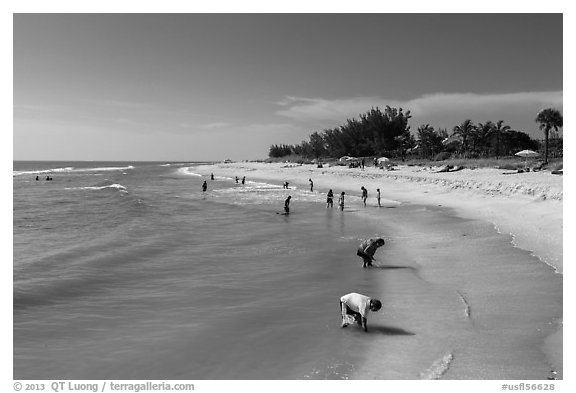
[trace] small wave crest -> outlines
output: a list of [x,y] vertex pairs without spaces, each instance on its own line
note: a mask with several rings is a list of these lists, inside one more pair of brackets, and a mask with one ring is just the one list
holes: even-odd
[[122,192],[128,192],[125,186],[124,186],[120,184],[109,184],[111,185],[93,186],[78,187],[70,188],[64,188],[67,190],[100,190],[112,188],[112,189],[116,189]]
[[32,175],[51,173],[68,172],[72,172],[75,168],[73,167],[66,167],[62,168],[56,168],[39,170],[17,171],[13,171],[13,176]]
[[183,168],[178,168],[177,172],[184,175],[191,176],[202,177],[202,175],[192,171],[196,168],[190,167],[181,167]]
[[421,378],[427,380],[433,380],[440,379],[442,375],[446,373],[450,367],[450,366],[454,359],[454,355],[450,352],[438,359],[425,371],[421,373]]
[[129,165],[122,167],[105,167],[83,168],[70,167],[54,168],[37,170],[19,171],[13,171],[13,177],[17,176],[28,175],[33,175],[53,173],[65,173],[88,172],[115,171],[128,170],[134,169],[135,166]]

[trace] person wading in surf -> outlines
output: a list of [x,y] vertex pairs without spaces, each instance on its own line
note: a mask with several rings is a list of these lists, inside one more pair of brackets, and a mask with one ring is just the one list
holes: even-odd
[[284,206],[285,215],[288,215],[290,211],[289,206],[291,198],[289,195],[285,201]]

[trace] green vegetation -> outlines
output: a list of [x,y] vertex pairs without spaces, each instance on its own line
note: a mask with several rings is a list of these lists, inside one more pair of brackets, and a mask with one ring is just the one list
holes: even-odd
[[561,114],[558,110],[552,108],[548,108],[539,112],[535,120],[536,122],[540,123],[540,129],[544,131],[545,135],[545,163],[548,163],[549,145],[549,135],[552,128],[556,133],[559,128],[563,126],[563,118]]
[[[270,159],[282,159],[289,156],[297,156],[302,160],[338,158],[343,156],[364,157],[384,157],[406,160],[420,159],[437,161],[451,159],[483,159],[509,157],[522,150],[528,149],[537,151],[541,150],[541,143],[522,131],[512,130],[503,120],[474,124],[469,118],[453,128],[451,132],[445,129],[436,129],[428,123],[417,128],[416,137],[411,133],[409,124],[410,112],[386,106],[384,111],[374,108],[357,119],[348,119],[345,124],[335,128],[312,133],[308,141],[304,141],[298,145],[271,145],[269,153]],[[548,163],[549,152],[553,158],[562,157],[563,151],[562,138],[557,135],[558,128],[562,126],[562,116],[557,109],[545,109],[539,113],[536,119],[545,134],[545,163]]]

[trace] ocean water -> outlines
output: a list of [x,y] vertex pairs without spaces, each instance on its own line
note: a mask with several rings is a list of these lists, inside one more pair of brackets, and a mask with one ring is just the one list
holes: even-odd
[[[460,219],[442,208],[391,203],[382,208],[363,208],[352,197],[345,212],[325,208],[324,191],[310,193],[305,186],[283,190],[280,179],[263,182],[250,179],[244,185],[218,174],[213,182],[198,169],[199,163],[55,162],[14,162],[14,212],[14,379],[545,379],[553,374],[540,347],[562,313],[562,277],[529,253],[514,247],[509,238],[486,223]],[[383,300],[383,310],[370,316],[368,335],[356,326],[340,329],[339,296],[355,291]],[[378,234],[388,242],[377,254],[378,264],[374,269],[363,269],[355,251],[360,239]],[[280,215],[286,195],[292,195],[291,215]],[[207,179],[208,192],[202,192],[201,183]]]

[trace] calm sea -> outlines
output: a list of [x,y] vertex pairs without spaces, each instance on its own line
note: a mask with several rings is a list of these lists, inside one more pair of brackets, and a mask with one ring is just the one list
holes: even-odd
[[[543,332],[562,314],[561,277],[528,253],[515,247],[489,225],[459,219],[440,209],[394,204],[367,214],[353,200],[345,213],[325,208],[324,191],[311,193],[304,187],[284,190],[282,180],[266,182],[249,179],[243,185],[216,173],[213,181],[198,170],[198,163],[102,162],[13,162],[14,316],[14,379],[328,379],[373,378],[406,379],[433,378],[546,378],[550,370],[538,345],[547,337]],[[341,330],[338,298],[352,291],[383,299],[384,309],[369,318],[369,335],[354,326]],[[387,262],[382,268],[363,269],[354,251],[361,238],[378,235],[387,239],[387,246],[376,254]],[[291,215],[280,215],[286,195],[292,195]],[[372,220],[373,214],[387,215],[386,225]],[[524,281],[506,282],[510,274],[521,274]],[[209,189],[203,193],[201,185],[206,179]]]

